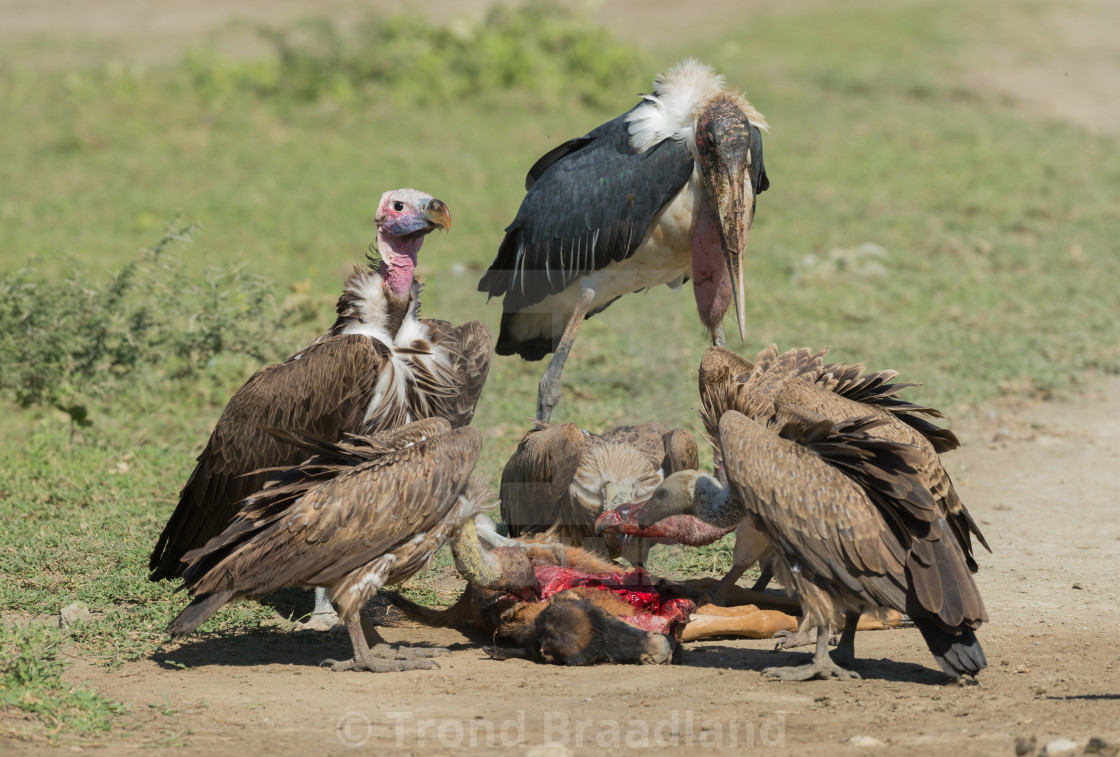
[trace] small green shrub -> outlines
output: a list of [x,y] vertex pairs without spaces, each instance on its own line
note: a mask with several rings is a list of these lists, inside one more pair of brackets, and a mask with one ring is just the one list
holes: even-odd
[[256,26],[256,31],[273,53],[269,59],[247,60],[220,56],[213,48],[191,52],[185,60],[192,88],[215,97],[250,94],[268,99],[312,101],[325,97],[344,102],[373,94],[389,95],[408,104],[438,103],[453,99],[477,98],[512,91],[522,91],[546,98],[569,93],[592,105],[606,104],[599,98],[614,95],[613,84],[640,67],[639,55],[580,14],[555,3],[539,0],[514,8],[499,5],[491,8],[481,20],[458,19],[447,26],[432,25],[420,14],[369,14],[348,28],[323,17],[281,27]]
[[172,377],[190,377],[220,354],[246,354],[261,362],[270,362],[281,354],[277,336],[285,318],[274,307],[270,282],[236,267],[207,273],[203,282],[188,280],[170,249],[189,240],[194,225],[170,227],[158,243],[101,283],[77,260],[69,261],[65,276],[54,280],[38,272],[36,260],[0,283],[0,353],[6,357],[0,365],[0,388],[22,406],[47,405],[66,411],[79,426],[89,424],[85,400],[105,399],[141,377],[145,371],[158,370]]

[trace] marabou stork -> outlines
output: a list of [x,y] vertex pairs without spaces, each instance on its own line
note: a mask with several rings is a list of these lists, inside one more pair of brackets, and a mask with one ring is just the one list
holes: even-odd
[[[436,229],[450,229],[450,215],[444,202],[411,188],[383,194],[375,218],[380,262],[354,268],[337,303],[337,320],[327,332],[284,362],[258,369],[228,402],[182,491],[176,508],[157,541],[149,562],[151,581],[182,576],[184,555],[223,531],[236,518],[242,499],[262,487],[270,469],[295,465],[305,457],[304,451],[267,433],[267,429],[307,432],[332,442],[349,433],[371,433],[427,417],[444,417],[456,427],[469,424],[488,372],[492,340],[487,326],[476,321],[453,327],[447,322],[419,318],[420,284],[414,277],[416,258],[426,235]],[[323,591],[319,592],[309,628],[331,627],[336,619]]]
[[334,670],[392,671],[436,667],[429,649],[398,649],[388,646],[361,615],[362,606],[384,585],[402,582],[424,568],[438,549],[457,535],[462,525],[492,505],[482,480],[470,478],[481,448],[481,433],[471,425],[453,430],[446,419],[430,418],[368,436],[352,436],[335,444],[300,432],[272,432],[291,445],[313,454],[308,460],[278,473],[264,488],[247,499],[238,517],[220,534],[185,556],[184,586],[194,599],[167,628],[172,637],[191,633],[224,604],[239,598],[259,596],[292,585],[328,588],[349,631],[354,659],[332,664]]
[[715,344],[724,344],[722,319],[733,301],[741,338],[745,335],[742,258],[758,195],[770,185],[763,165],[761,131],[769,129],[763,117],[743,96],[724,90],[723,79],[708,66],[690,59],[656,78],[653,92],[626,113],[546,153],[528,172],[525,197],[478,289],[490,297],[505,296],[496,353],[536,360],[555,353],[539,384],[537,419],[547,421],[559,399],[561,371],[582,322],[625,294],[662,284],[677,288],[691,277],[700,318]]
[[921,449],[873,435],[889,421],[873,414],[838,422],[788,409],[780,433],[734,410],[723,413],[718,428],[728,484],[692,471],[671,475],[654,493],[638,522],[643,528],[664,517],[683,513],[695,515],[716,526],[729,527],[745,518],[766,537],[775,554],[778,576],[788,590],[797,591],[807,622],[817,630],[817,650],[808,666],[771,668],[762,672],[790,681],[820,677],[859,678],[857,674],[834,663],[827,652],[832,620],[839,610],[847,614],[846,637],[854,614],[892,609],[910,615],[942,670],[953,678],[977,674],[987,663],[974,631],[988,618],[965,553],[948,520],[950,516],[943,501],[930,492],[919,469],[925,462]]
[[539,534],[562,537],[567,543],[613,559],[623,555],[635,566],[643,565],[649,544],[611,534],[597,539],[593,525],[600,514],[628,502],[645,499],[666,476],[678,470],[698,468],[697,442],[685,428],[668,429],[656,423],[617,427],[602,434],[593,434],[572,423],[554,425],[538,421],[535,428],[526,433],[503,469],[500,492],[501,516],[512,537]]

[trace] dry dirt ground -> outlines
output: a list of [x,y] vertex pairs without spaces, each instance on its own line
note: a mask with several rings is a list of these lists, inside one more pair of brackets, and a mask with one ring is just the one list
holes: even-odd
[[[461,646],[435,670],[393,674],[333,674],[315,665],[322,657],[347,655],[344,634],[313,642],[280,633],[221,642],[191,640],[114,672],[75,659],[67,676],[132,706],[131,729],[119,732],[107,753],[161,743],[184,755],[283,753],[332,754],[628,754],[644,747],[654,753],[766,753],[804,755],[887,753],[978,755],[1014,754],[1015,739],[1035,737],[1039,747],[1061,737],[1078,742],[1077,754],[1092,737],[1120,745],[1120,509],[1114,492],[1120,476],[1120,378],[1108,378],[1074,400],[1001,406],[955,428],[965,445],[945,459],[959,489],[993,545],[993,553],[980,555],[979,583],[992,618],[979,634],[990,663],[975,685],[946,684],[915,630],[867,632],[856,638],[862,681],[781,683],[762,678],[758,670],[787,658],[764,641],[720,640],[690,644],[682,666],[567,669],[514,661],[494,662],[458,633],[405,625],[383,629],[388,640]],[[973,83],[1001,91],[1040,115],[1069,118],[1090,129],[1115,129],[1118,98],[1101,96],[1120,80],[1120,3],[1092,0],[1079,6],[1081,15],[1057,10],[1050,39],[1055,65],[999,51]],[[155,34],[201,30],[233,13],[292,15],[314,6],[310,0],[162,3],[126,0],[99,3],[97,14],[82,0],[39,1],[0,0],[0,24],[10,35],[82,30],[110,36],[124,27]],[[40,753],[48,746],[0,738],[0,755]],[[1035,96],[1048,86],[1062,102]],[[464,4],[442,0],[436,7],[457,10]]]
[[[163,655],[110,672],[76,659],[68,675],[118,700],[132,702],[136,731],[122,736],[121,747],[157,738],[183,745],[180,754],[310,753],[315,754],[627,754],[642,746],[658,753],[740,754],[751,745],[763,753],[803,755],[895,753],[974,755],[1012,754],[1017,739],[1035,737],[1040,746],[1056,739],[1120,744],[1120,650],[1115,637],[1120,621],[1120,510],[1114,496],[1120,460],[1120,378],[1111,378],[1076,400],[1012,405],[957,428],[965,446],[946,457],[951,473],[994,548],[981,556],[979,580],[992,620],[979,633],[990,664],[974,685],[947,684],[914,629],[860,633],[856,640],[862,681],[775,682],[761,677],[760,668],[809,653],[772,653],[769,641],[719,640],[689,644],[682,666],[563,668],[518,661],[494,662],[459,633],[403,624],[382,629],[387,640],[462,646],[441,661],[441,670],[379,675],[329,672],[314,665],[320,657],[347,655],[345,634],[314,644],[281,633],[222,642],[194,641],[168,646]],[[41,748],[10,742],[14,755]]]

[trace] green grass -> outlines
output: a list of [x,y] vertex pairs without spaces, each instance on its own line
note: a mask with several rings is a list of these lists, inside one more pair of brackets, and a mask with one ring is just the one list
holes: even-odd
[[[765,144],[772,189],[761,197],[748,251],[747,355],[766,345],[832,347],[832,358],[894,368],[926,385],[910,395],[960,416],[1005,395],[1056,395],[1120,366],[1120,320],[1115,317],[1120,156],[1116,140],[1017,113],[1005,102],[961,87],[956,74],[983,60],[983,45],[1025,42],[1038,53],[1029,6],[949,2],[864,10],[820,8],[798,13],[758,14],[717,38],[671,51],[617,51],[613,76],[598,78],[594,98],[553,71],[535,82],[466,95],[454,81],[431,97],[340,72],[354,56],[325,65],[309,46],[299,89],[276,88],[275,62],[235,61],[202,50],[183,66],[144,70],[108,64],[60,71],[0,69],[0,121],[5,129],[0,184],[0,273],[8,283],[35,257],[36,305],[46,307],[71,284],[100,292],[177,218],[198,224],[189,243],[175,247],[171,281],[143,277],[128,296],[137,307],[207,288],[218,271],[266,275],[277,312],[297,314],[258,345],[273,360],[301,347],[328,322],[341,279],[373,239],[372,214],[381,191],[402,185],[426,189],[449,203],[455,229],[427,240],[421,257],[426,314],[455,321],[480,318],[496,329],[501,307],[485,303],[474,287],[520,201],[525,170],[545,151],[629,107],[659,69],[687,54],[698,54],[746,92],[773,125]],[[58,683],[58,650],[113,666],[153,654],[184,598],[143,579],[148,552],[225,400],[260,362],[243,351],[216,349],[188,375],[171,368],[154,345],[141,351],[138,370],[102,385],[97,374],[22,408],[14,388],[6,386],[0,422],[0,613],[22,621],[51,615],[74,600],[86,603],[95,620],[69,634],[2,626],[3,706],[32,711],[52,738],[97,739],[104,723],[120,723],[119,705]],[[553,418],[600,430],[622,422],[656,420],[697,430],[695,372],[705,341],[689,294],[660,290],[625,298],[585,325],[565,375],[564,396]],[[541,365],[497,358],[475,418],[486,440],[480,468],[494,483],[533,413]],[[719,573],[730,563],[728,540],[701,552],[660,549],[653,563],[668,574]],[[243,602],[220,612],[203,631],[229,638],[266,631],[276,616],[269,607]],[[878,275],[820,262],[835,248],[851,250],[869,241],[888,251]],[[51,664],[31,677],[10,673],[28,653]],[[52,404],[84,407],[90,425],[78,426]],[[420,579],[412,596],[435,600],[434,583]],[[524,53],[500,47],[490,57],[515,60]],[[443,555],[432,576],[450,569]]]

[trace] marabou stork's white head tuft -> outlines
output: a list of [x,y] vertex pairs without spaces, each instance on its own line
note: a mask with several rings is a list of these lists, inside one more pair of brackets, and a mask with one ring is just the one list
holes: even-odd
[[745,338],[745,311],[742,258],[747,236],[753,222],[757,194],[769,186],[761,165],[761,131],[769,131],[765,119],[743,96],[723,90],[724,80],[710,67],[694,59],[689,59],[656,78],[654,92],[627,116],[632,147],[642,153],[667,138],[685,141],[696,161],[709,207],[716,220],[724,257],[730,274],[730,286],[741,338]]

